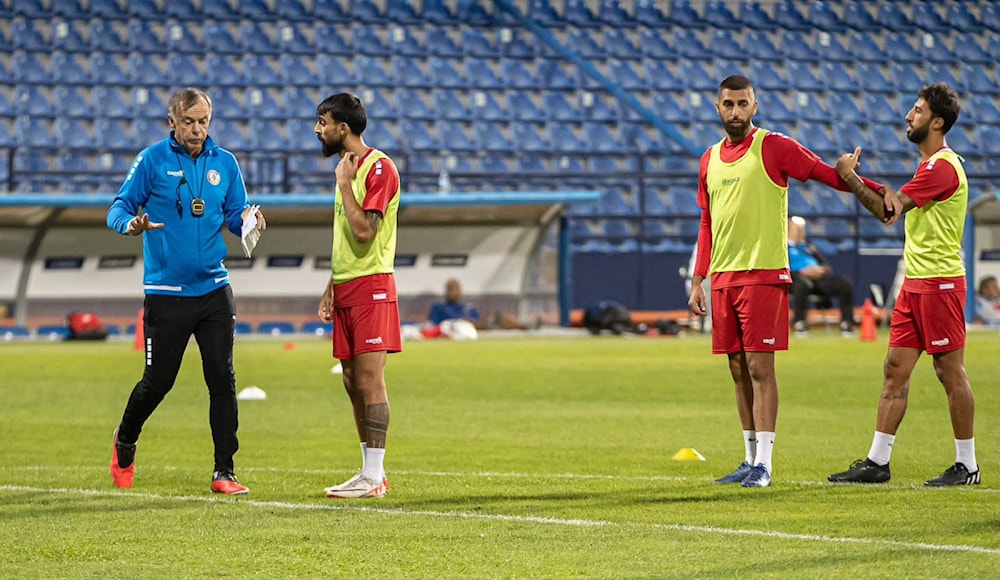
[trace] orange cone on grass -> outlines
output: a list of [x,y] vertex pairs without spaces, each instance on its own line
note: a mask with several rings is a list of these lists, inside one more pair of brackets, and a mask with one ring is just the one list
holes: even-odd
[[862,316],[860,332],[860,341],[875,341],[877,338],[877,332],[874,314],[874,307],[871,299],[866,299],[862,308]]
[[139,309],[136,325],[134,342],[133,346],[134,350],[144,350],[145,346],[144,343],[144,328],[143,324],[144,316],[143,309]]

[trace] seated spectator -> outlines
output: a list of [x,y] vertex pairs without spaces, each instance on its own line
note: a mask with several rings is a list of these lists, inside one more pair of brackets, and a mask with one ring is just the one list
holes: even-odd
[[514,329],[523,330],[528,328],[510,314],[497,313],[491,317],[491,321],[483,321],[475,305],[462,301],[462,290],[459,281],[455,279],[450,279],[445,282],[444,295],[444,300],[433,304],[428,315],[428,325],[420,332],[427,338],[446,336],[468,338],[475,338],[476,331],[488,329]]
[[806,314],[809,296],[813,295],[825,298],[837,298],[841,314],[840,330],[847,336],[852,334],[854,326],[853,311],[853,284],[847,278],[834,274],[827,261],[815,246],[806,242],[806,220],[796,215],[789,220],[788,236],[789,265],[792,276],[791,292],[794,316],[794,331],[801,336],[809,331]]
[[990,325],[1000,325],[1000,286],[996,277],[992,275],[988,275],[981,279],[978,288],[978,293],[976,297],[976,318],[985,324]]

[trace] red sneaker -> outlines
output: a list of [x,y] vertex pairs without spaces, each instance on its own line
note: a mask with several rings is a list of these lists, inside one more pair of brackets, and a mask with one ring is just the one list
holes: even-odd
[[220,493],[228,495],[243,495],[249,493],[249,488],[243,485],[238,482],[234,473],[218,471],[214,473],[213,480],[211,484],[211,491],[214,493]]
[[110,462],[110,472],[112,480],[115,486],[125,489],[131,488],[133,483],[135,467],[134,462],[136,446],[134,444],[128,445],[120,443],[118,439],[118,429],[114,430],[113,441],[112,454]]

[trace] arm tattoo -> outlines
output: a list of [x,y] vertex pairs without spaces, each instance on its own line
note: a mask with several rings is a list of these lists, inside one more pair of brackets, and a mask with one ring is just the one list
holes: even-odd
[[372,231],[377,233],[380,224],[382,220],[382,215],[378,212],[369,210],[365,212],[368,224]]
[[381,403],[366,406],[365,415],[366,441],[369,448],[385,448],[390,412],[388,403]]
[[845,182],[852,192],[866,209],[881,220],[886,219],[885,204],[883,197],[869,187],[860,179],[856,173],[852,172],[845,180]]

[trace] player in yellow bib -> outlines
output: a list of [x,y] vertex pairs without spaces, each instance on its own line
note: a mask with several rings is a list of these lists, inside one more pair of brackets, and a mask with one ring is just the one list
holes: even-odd
[[339,485],[326,488],[326,496],[333,498],[375,498],[385,496],[390,487],[383,466],[390,413],[384,376],[387,354],[401,351],[401,335],[394,267],[400,186],[397,168],[388,156],[363,142],[362,134],[367,125],[366,109],[358,96],[342,93],[328,97],[318,106],[315,130],[326,156],[341,155],[337,166],[330,279],[319,304],[318,313],[321,320],[334,323],[333,356],[341,361],[343,383],[352,403],[354,418],[362,449],[363,465],[361,472]]
[[956,448],[956,462],[939,476],[924,482],[929,486],[975,485],[981,482],[975,451],[974,428],[974,396],[964,367],[966,285],[964,264],[961,255],[968,196],[968,184],[961,157],[947,146],[945,135],[958,119],[960,108],[958,94],[944,83],[923,87],[906,118],[908,139],[917,145],[922,158],[913,178],[896,192],[886,188],[884,200],[858,180],[854,170],[859,163],[860,148],[838,159],[837,169],[864,206],[886,223],[894,223],[905,212],[905,279],[892,314],[888,351],[885,362],[882,394],[879,401],[876,430],[868,456],[858,460],[846,471],[829,475],[828,480],[835,482],[880,483],[890,480],[889,461],[897,430],[906,411],[911,374],[923,350],[931,355],[937,377],[946,391]]

